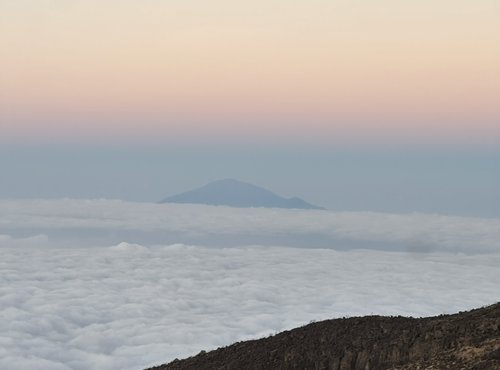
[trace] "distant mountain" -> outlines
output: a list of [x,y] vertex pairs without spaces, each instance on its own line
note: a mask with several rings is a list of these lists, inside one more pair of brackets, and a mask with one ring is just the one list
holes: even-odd
[[419,319],[399,317],[366,316],[323,321],[314,323],[262,339],[240,342],[208,352],[202,351],[197,355],[183,360],[175,360],[168,364],[150,368],[150,370],[273,370],[316,370],[320,369],[351,370],[381,370],[385,369],[400,370],[441,369],[500,370],[500,302],[491,306],[451,315],[444,315]]
[[212,182],[202,187],[169,197],[159,203],[187,203],[213,205],[219,205],[235,207],[256,207],[279,208],[304,209],[324,209],[324,208],[313,205],[297,197],[289,198],[282,197],[264,188],[251,184],[232,179],[225,179]]

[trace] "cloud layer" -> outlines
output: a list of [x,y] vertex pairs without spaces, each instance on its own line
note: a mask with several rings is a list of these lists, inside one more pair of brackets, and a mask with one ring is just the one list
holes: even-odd
[[312,249],[273,247],[209,248],[180,245],[149,247],[124,243],[108,248],[40,248],[3,245],[0,271],[0,368],[52,370],[116,369],[139,369],[244,339],[259,337],[317,320],[343,316],[378,314],[428,315],[467,309],[496,301],[500,293],[496,283],[500,278],[500,255],[422,254],[375,251],[337,251],[330,249]]
[[361,248],[401,250],[416,252],[440,251],[474,253],[489,253],[500,252],[500,219],[469,218],[417,213],[407,214],[390,214],[366,212],[341,212],[271,209],[243,209],[197,205],[135,203],[113,200],[79,200],[64,199],[60,200],[0,200],[0,232],[13,235],[27,237],[40,234],[46,235],[54,242],[60,239],[71,240],[73,244],[108,245],[125,240],[142,244],[169,244],[177,242],[206,245],[227,246],[252,244],[279,245],[291,245],[303,247],[322,247],[342,249]]
[[0,368],[51,370],[118,369],[135,370],[241,340],[263,336],[318,320],[336,317],[371,314],[429,315],[468,309],[499,301],[500,292],[496,283],[500,278],[500,220],[421,214],[385,214],[365,212],[336,213],[332,212],[276,209],[243,209],[194,205],[152,204],[105,200],[0,200],[0,361]]

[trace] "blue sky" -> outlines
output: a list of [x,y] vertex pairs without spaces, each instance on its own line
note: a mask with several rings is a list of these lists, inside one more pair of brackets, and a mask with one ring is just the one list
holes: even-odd
[[285,146],[273,147],[199,146],[191,148],[170,146],[138,147],[71,147],[41,145],[0,147],[0,165],[2,172],[0,198],[53,198],[66,197],[89,198],[115,198],[138,201],[158,201],[166,196],[190,189],[221,178],[234,178],[260,185],[285,196],[298,196],[333,210],[363,210],[389,212],[424,212],[489,217],[500,217],[500,170],[500,151],[485,150],[423,149],[357,150],[318,148],[317,150]]

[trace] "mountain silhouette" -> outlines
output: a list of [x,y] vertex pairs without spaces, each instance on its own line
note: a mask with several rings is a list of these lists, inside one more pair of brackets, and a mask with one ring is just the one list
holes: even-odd
[[232,179],[224,179],[212,182],[202,187],[175,195],[162,200],[160,203],[190,203],[195,204],[218,205],[234,207],[255,207],[278,208],[301,209],[324,209],[324,208],[313,205],[297,197],[288,198],[282,197],[264,188],[248,183]]

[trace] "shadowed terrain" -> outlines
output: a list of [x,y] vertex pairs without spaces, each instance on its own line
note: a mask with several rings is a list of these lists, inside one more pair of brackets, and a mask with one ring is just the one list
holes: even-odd
[[486,370],[500,369],[500,302],[491,306],[457,314],[423,318],[390,317],[374,316],[344,318],[313,323],[263,339],[241,342],[209,352],[202,352],[195,356],[184,360],[175,360],[168,364],[150,368],[157,370],[217,370],[256,369],[347,370],[390,369],[410,370],[425,369],[463,369]]

